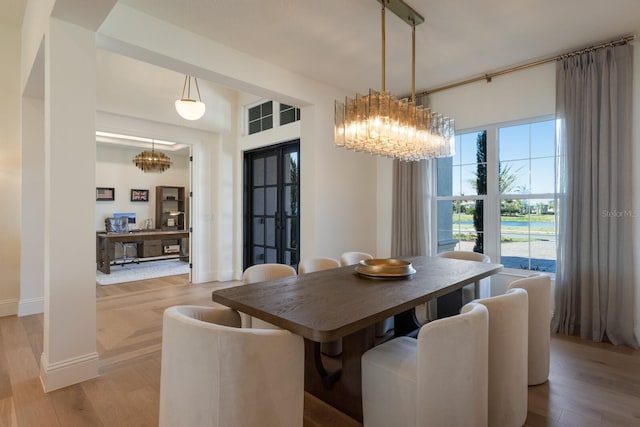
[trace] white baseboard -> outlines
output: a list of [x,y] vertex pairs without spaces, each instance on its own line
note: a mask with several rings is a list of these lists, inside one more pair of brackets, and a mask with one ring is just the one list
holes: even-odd
[[41,357],[40,368],[40,379],[45,392],[48,392],[85,381],[99,376],[98,371],[98,353],[92,353],[73,358],[47,365],[44,352]]
[[14,315],[16,315],[18,311],[18,299],[7,299],[5,300],[0,300],[0,317]]
[[25,316],[42,313],[44,312],[44,297],[38,297],[40,298],[23,299],[19,301],[18,309],[17,313],[19,317]]

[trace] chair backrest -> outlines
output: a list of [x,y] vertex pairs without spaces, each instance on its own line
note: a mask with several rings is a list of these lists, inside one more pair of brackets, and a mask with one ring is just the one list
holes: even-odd
[[526,291],[522,289],[510,289],[506,294],[477,300],[473,302],[485,305],[489,312],[489,349],[488,426],[523,426],[527,418],[528,338],[528,299]]
[[325,257],[316,257],[303,260],[298,264],[298,273],[301,274],[307,273],[340,267],[340,262],[336,259]]
[[[470,285],[466,286],[463,292],[463,303],[469,302],[475,298],[480,298],[489,297],[491,294],[491,278],[487,277],[476,282],[475,289]],[[489,263],[491,258],[486,254],[470,251],[448,251],[437,254],[438,257],[471,261]],[[473,294],[471,293],[471,289],[473,289]],[[467,294],[467,289],[469,290]]]
[[297,274],[294,268],[286,264],[270,263],[264,264],[257,264],[249,267],[244,271],[242,280],[244,284],[253,283],[275,279],[283,277],[292,276]]
[[470,251],[449,251],[443,252],[438,254],[439,257],[455,259],[474,261],[488,263],[490,262],[490,257],[486,254]]
[[357,264],[362,260],[369,259],[373,259],[373,256],[371,254],[363,252],[351,251],[353,252],[345,252],[341,254],[340,261],[341,266],[345,266]]
[[526,278],[520,279],[513,282],[509,285],[508,289],[520,288],[527,291],[529,304],[528,327],[528,385],[534,385],[541,384],[547,381],[549,373],[550,361],[550,336],[552,308],[551,299],[552,301],[550,276],[541,274],[533,274]]
[[108,233],[124,233],[129,231],[128,224],[128,217],[109,217],[105,219],[105,231]]
[[486,426],[488,413],[487,393],[488,381],[488,366],[489,314],[487,308],[481,304],[469,303],[462,308],[461,314],[430,322],[421,327],[418,335],[417,352],[417,364],[416,425]]
[[203,426],[226,427],[255,425],[266,426],[303,426],[304,372],[304,348],[303,339],[285,330],[267,330],[241,329],[239,314],[233,310],[226,308],[187,306],[174,306],[164,311],[163,326],[159,424],[164,427],[171,426]]

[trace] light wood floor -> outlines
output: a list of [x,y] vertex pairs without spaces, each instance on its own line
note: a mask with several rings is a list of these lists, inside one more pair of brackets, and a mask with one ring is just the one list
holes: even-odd
[[[196,304],[211,305],[211,291],[234,283],[187,284],[186,275],[164,278],[119,285],[97,286],[97,344],[100,357],[100,377],[47,394],[43,393],[39,378],[39,360],[42,350],[42,315],[0,318],[0,426],[156,426],[158,410],[162,311],[169,306],[179,304]],[[640,426],[640,352],[628,348],[587,342],[573,337],[554,336],[552,340],[551,371],[549,383],[529,388],[529,411],[526,426],[581,426]],[[360,426],[356,422],[307,394],[305,398],[305,426]]]

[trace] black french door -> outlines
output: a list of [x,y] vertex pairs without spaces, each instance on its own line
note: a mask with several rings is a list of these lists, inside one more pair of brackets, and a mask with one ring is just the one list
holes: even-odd
[[299,261],[300,241],[300,191],[299,178],[300,170],[299,139],[285,143],[245,152],[244,159],[244,268],[257,264],[268,263],[281,263],[290,265],[296,268]]

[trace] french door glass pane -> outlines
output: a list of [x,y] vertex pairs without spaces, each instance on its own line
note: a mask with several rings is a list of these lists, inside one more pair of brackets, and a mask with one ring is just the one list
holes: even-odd
[[285,199],[284,203],[285,214],[290,215],[297,215],[298,213],[297,189],[298,187],[294,185],[287,185],[284,190],[285,192]]
[[264,158],[259,158],[253,159],[253,186],[260,186],[264,185]]
[[277,263],[277,250],[274,248],[266,248],[265,253],[265,263]]
[[265,244],[268,246],[276,246],[276,235],[275,218],[271,217],[267,217],[265,222],[266,222]]
[[278,191],[277,187],[266,187],[266,208],[265,215],[275,215],[277,211],[277,204],[278,200],[277,195]]
[[278,179],[278,167],[277,162],[278,160],[276,156],[270,156],[266,158],[266,180],[265,185],[277,185]]
[[264,247],[260,246],[254,246],[253,251],[253,264],[265,263],[264,262]]
[[298,157],[297,153],[287,153],[284,158],[284,180],[285,184],[293,183],[297,183],[299,179],[298,174]]
[[265,204],[265,199],[264,188],[254,188],[253,193],[253,215],[265,215],[265,210],[264,208]]
[[264,236],[265,232],[264,223],[264,218],[254,218],[253,222],[254,244],[259,245],[264,245]]

